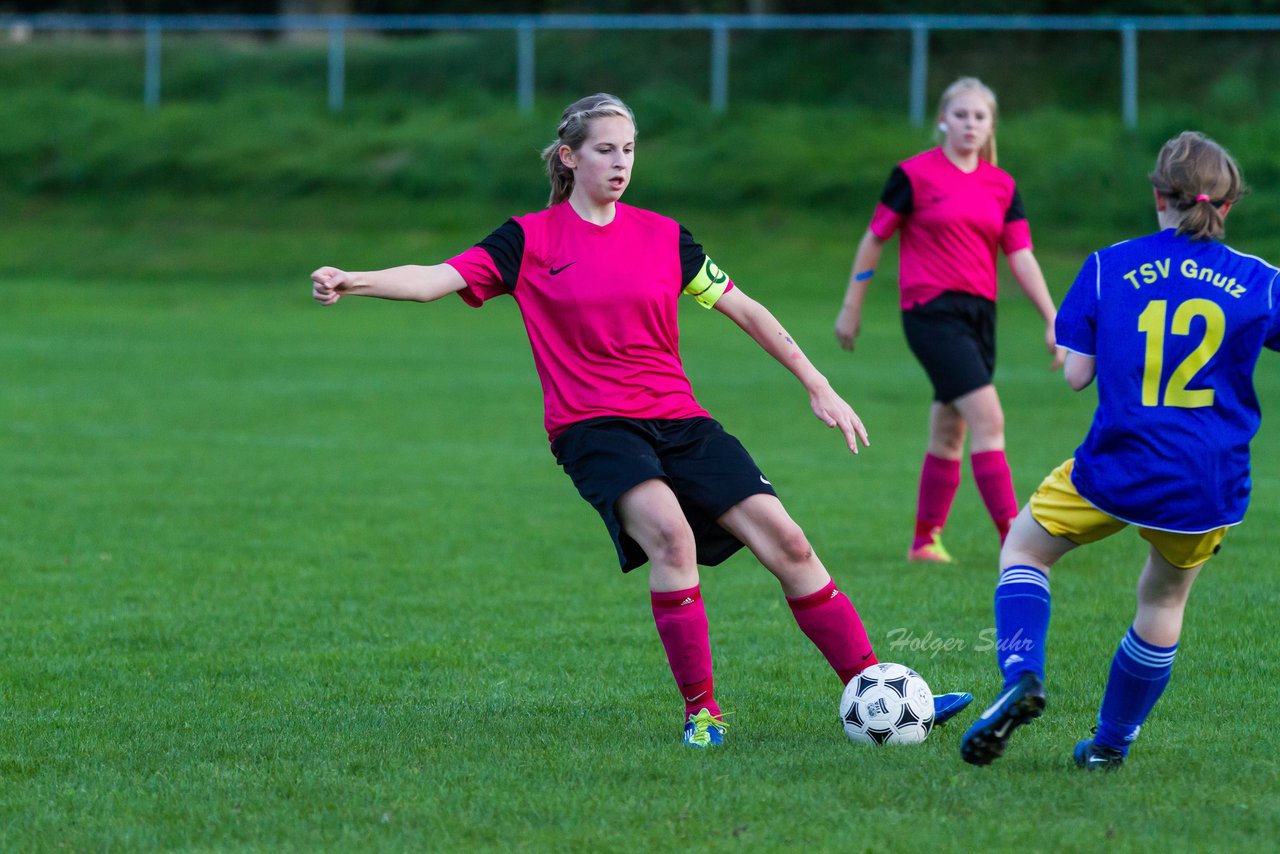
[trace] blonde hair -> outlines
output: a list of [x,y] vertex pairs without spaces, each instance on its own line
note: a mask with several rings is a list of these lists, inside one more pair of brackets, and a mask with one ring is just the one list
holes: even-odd
[[569,199],[574,185],[574,172],[564,164],[559,155],[560,147],[566,145],[575,152],[582,146],[589,134],[591,121],[598,118],[613,116],[625,117],[635,126],[634,116],[630,108],[618,98],[606,93],[598,93],[578,100],[566,107],[558,126],[557,139],[541,151],[551,186],[548,207]]
[[935,124],[941,123],[945,116],[947,107],[952,100],[963,93],[976,92],[987,101],[991,114],[992,124],[991,134],[978,153],[979,157],[993,165],[997,164],[996,138],[995,129],[997,110],[997,100],[993,91],[976,77],[961,77],[948,86],[940,98]]
[[1194,239],[1221,239],[1225,231],[1222,204],[1236,202],[1248,192],[1239,168],[1230,154],[1215,141],[1198,132],[1184,131],[1166,142],[1158,155],[1155,168],[1149,177],[1154,188],[1182,216],[1177,231]]

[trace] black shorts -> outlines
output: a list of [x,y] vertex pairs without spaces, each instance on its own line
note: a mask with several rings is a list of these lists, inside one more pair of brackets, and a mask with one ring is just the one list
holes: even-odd
[[966,394],[991,383],[996,361],[996,305],[992,300],[966,293],[947,293],[901,313],[908,346],[924,368],[934,388],[934,400],[948,404]]
[[672,487],[695,537],[698,563],[712,567],[724,561],[744,545],[716,522],[719,517],[752,494],[777,494],[740,442],[711,418],[656,420],[607,417],[580,422],[566,429],[552,442],[552,451],[585,500],[597,508],[614,542],[623,573],[647,563],[648,557],[637,543],[626,534],[616,513],[616,502],[623,494],[644,481],[659,477]]

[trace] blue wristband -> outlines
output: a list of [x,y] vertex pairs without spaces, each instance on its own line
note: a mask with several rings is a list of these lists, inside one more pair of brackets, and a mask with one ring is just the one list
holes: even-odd
[[855,275],[854,279],[859,282],[866,281],[873,277],[875,273],[875,269],[868,269]]

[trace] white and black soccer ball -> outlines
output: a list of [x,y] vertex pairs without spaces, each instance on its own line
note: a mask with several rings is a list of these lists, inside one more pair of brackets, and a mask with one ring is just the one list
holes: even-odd
[[916,744],[924,741],[932,730],[934,722],[934,698],[929,686],[919,674],[904,665],[895,663],[880,663],[866,669],[848,683],[841,698],[840,715],[844,729],[850,740],[856,743],[889,744]]

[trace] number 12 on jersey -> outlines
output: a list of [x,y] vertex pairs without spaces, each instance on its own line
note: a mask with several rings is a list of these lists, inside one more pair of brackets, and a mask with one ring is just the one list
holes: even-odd
[[1212,406],[1214,402],[1214,389],[1188,389],[1187,385],[1217,352],[1224,338],[1226,321],[1222,307],[1210,300],[1198,298],[1188,300],[1178,305],[1173,315],[1170,333],[1183,336],[1190,335],[1193,318],[1204,319],[1204,332],[1200,343],[1177,367],[1170,377],[1161,401],[1161,381],[1163,376],[1168,306],[1168,300],[1152,300],[1138,317],[1138,330],[1146,335],[1145,360],[1142,394],[1142,405],[1193,408]]

